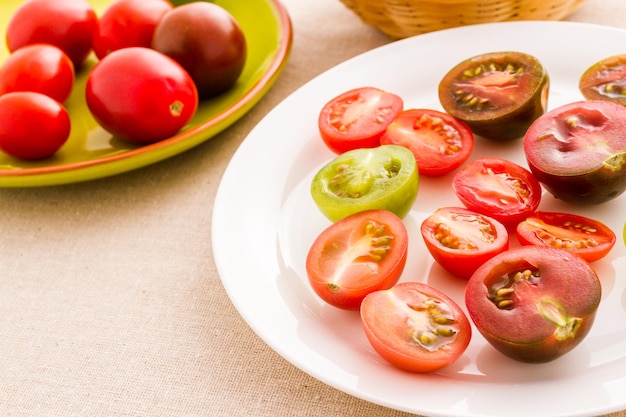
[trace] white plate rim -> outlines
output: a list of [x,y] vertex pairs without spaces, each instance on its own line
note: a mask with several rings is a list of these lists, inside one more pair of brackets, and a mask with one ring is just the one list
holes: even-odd
[[[610,364],[596,363],[591,375],[574,375],[575,369],[565,383],[556,377],[536,380],[528,369],[503,360],[507,367],[523,374],[523,378],[496,385],[459,372],[462,365],[440,374],[413,376],[391,370],[378,362],[367,365],[368,358],[347,360],[348,364],[339,363],[320,352],[320,346],[311,347],[310,337],[302,334],[303,321],[314,331],[327,332],[317,320],[321,317],[310,291],[292,282],[302,280],[300,271],[289,263],[291,258],[301,256],[297,249],[281,246],[281,235],[292,233],[287,229],[305,216],[286,212],[299,204],[291,194],[321,160],[330,159],[333,155],[312,139],[318,110],[326,100],[343,91],[371,82],[382,88],[387,87],[382,61],[390,57],[396,58],[396,64],[407,64],[409,49],[416,56],[434,54],[441,68],[446,68],[478,51],[516,49],[535,54],[545,63],[557,61],[547,54],[547,48],[554,48],[564,61],[554,73],[572,75],[567,80],[555,79],[555,86],[573,83],[580,71],[603,57],[622,52],[619,45],[626,41],[626,31],[587,23],[534,21],[492,23],[448,29],[398,41],[367,52],[342,63],[313,79],[289,96],[266,116],[249,134],[231,160],[220,183],[213,210],[212,239],[215,262],[224,287],[237,310],[258,336],[284,358],[308,374],[346,393],[394,409],[431,416],[499,416],[505,406],[508,415],[547,417],[568,416],[591,416],[626,409],[626,363],[621,356],[618,371]],[[420,395],[410,398],[403,392],[398,393],[375,381],[382,375],[367,373],[370,368],[382,373],[386,382],[390,377],[413,386]],[[617,219],[611,218],[619,239],[611,259],[604,261],[603,269],[624,267],[625,252]],[[571,368],[571,361],[587,357],[583,346],[578,354],[570,353],[551,368],[562,371]],[[624,197],[598,209],[604,216],[624,211]],[[618,293],[623,283],[610,282],[611,301],[622,301],[620,313],[624,314],[624,296]],[[339,339],[329,341],[338,356],[347,355],[349,348]],[[585,52],[584,61],[571,68],[570,54]],[[451,43],[459,46],[460,50],[442,50]],[[494,359],[490,353],[482,353],[487,362]],[[564,47],[578,45],[571,53]],[[307,125],[306,134],[302,135],[302,124]],[[592,379],[583,385],[579,378]],[[320,225],[322,221],[317,218],[311,224]],[[623,347],[620,340],[614,349]],[[361,371],[352,368],[365,365]],[[455,381],[466,376],[468,381]],[[260,166],[258,159],[266,159]],[[593,394],[600,399],[588,398]]]

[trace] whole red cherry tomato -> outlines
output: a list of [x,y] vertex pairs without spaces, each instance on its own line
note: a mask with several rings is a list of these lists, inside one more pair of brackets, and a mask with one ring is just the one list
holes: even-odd
[[9,56],[0,69],[0,95],[10,92],[19,91],[30,91],[42,93],[62,103],[68,98],[71,93],[75,77],[74,66],[70,59],[62,50],[55,46],[47,44],[33,44],[22,47]]
[[152,43],[152,47],[176,60],[188,71],[196,84],[201,98],[211,97],[226,91],[236,83],[244,68],[247,55],[247,45],[243,31],[236,19],[225,9],[218,5],[202,1],[197,1],[178,6],[166,13],[156,27]]
[[69,115],[63,106],[58,102],[46,95],[34,92],[12,92],[0,96],[0,149],[12,156],[22,159],[30,160],[41,159],[51,156],[66,142],[70,134],[71,124]]
[[93,50],[100,60],[110,52],[123,48],[136,46],[143,47],[151,47],[152,39],[155,28],[164,14],[173,8],[172,4],[165,0],[116,0],[103,12],[99,19],[98,27],[93,37]]
[[13,52],[23,46],[35,43],[47,43],[55,45],[64,51],[70,58],[77,69],[92,50],[92,38],[97,26],[98,18],[96,13],[92,6],[85,0],[28,0],[21,5],[11,17],[6,30],[6,40],[9,51]]
[[196,88],[189,74],[175,61],[155,50],[141,47],[130,47],[111,52],[94,67],[88,77],[86,85],[86,100],[89,108],[97,122],[111,134],[135,143],[153,143],[175,135],[191,118],[198,108],[198,96]]

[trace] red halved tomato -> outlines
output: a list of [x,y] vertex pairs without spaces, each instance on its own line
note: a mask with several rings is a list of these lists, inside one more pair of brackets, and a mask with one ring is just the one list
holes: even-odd
[[568,213],[544,212],[536,212],[517,225],[517,235],[521,245],[534,245],[547,246],[569,250],[591,263],[606,256],[616,243],[616,235],[611,229],[600,221],[581,216]]
[[322,232],[311,246],[306,259],[306,270],[310,284],[318,296],[328,303],[336,307],[349,310],[357,310],[365,296],[372,291],[387,289],[397,283],[406,263],[408,248],[408,233],[401,219],[391,212],[383,210],[369,210],[354,214],[334,223]]
[[469,209],[489,216],[508,226],[518,223],[536,210],[541,200],[542,189],[540,184],[530,171],[511,161],[498,158],[481,158],[471,162],[455,174],[452,184],[454,191],[463,204]]
[[414,154],[418,165],[419,173],[428,176],[438,176],[446,174],[456,169],[468,160],[474,147],[474,136],[470,128],[464,123],[448,114],[434,110],[426,109],[411,109],[401,112],[387,128],[380,140],[381,144],[394,144],[406,147]]
[[403,101],[400,96],[374,87],[362,87],[345,92],[334,98],[324,105],[319,115],[318,125],[321,136],[328,147],[336,153],[340,153],[359,148],[372,148],[380,145],[380,138],[387,127],[403,109]]
[[416,282],[402,282],[387,290],[376,291],[365,297],[360,310],[362,325],[369,342],[379,355],[397,368],[411,372],[433,372],[455,362],[465,351],[471,339],[471,327],[468,319],[457,303],[441,291],[427,284]]
[[461,207],[445,207],[439,209],[421,223],[421,233],[428,250],[439,265],[455,276],[468,279],[479,266],[497,254],[508,249],[509,245],[509,235],[504,225],[498,221],[485,215]]

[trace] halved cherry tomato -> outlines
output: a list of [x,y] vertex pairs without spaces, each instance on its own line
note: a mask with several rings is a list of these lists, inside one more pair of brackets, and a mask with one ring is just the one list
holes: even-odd
[[622,105],[626,105],[626,54],[621,54],[602,59],[591,66],[581,75],[579,82],[579,89],[586,99],[595,100],[602,100],[613,101]]
[[616,235],[611,229],[600,221],[577,215],[567,213],[545,212],[536,212],[517,225],[517,235],[521,245],[537,245],[554,247],[568,250],[580,256],[589,262],[593,262],[606,256],[616,243]]
[[530,245],[509,250],[495,256],[480,267],[472,276],[466,285],[465,298],[467,310],[476,327],[489,343],[502,353],[518,361],[539,363],[553,360],[572,350],[585,338],[592,326],[601,298],[601,284],[597,275],[588,262],[566,250],[549,247]]
[[75,77],[74,65],[68,56],[58,47],[48,44],[31,44],[19,48],[8,57],[0,70],[0,95],[8,92],[21,91],[29,91],[42,93],[62,103],[68,98],[73,88]]
[[411,372],[433,372],[455,362],[466,350],[472,335],[469,320],[457,303],[441,291],[427,284],[416,282],[402,282],[387,290],[376,291],[365,297],[360,310],[362,325],[369,342],[378,354],[397,368]]
[[408,247],[408,232],[401,219],[389,211],[379,210],[372,210],[357,213],[331,225],[321,233],[311,246],[306,259],[306,269],[309,281],[314,291],[326,302],[336,307],[351,310],[357,310],[365,296],[373,291],[390,288],[399,280],[406,263]]
[[125,47],[151,47],[153,34],[157,25],[165,13],[173,9],[173,5],[168,0],[114,0],[104,11],[100,16],[97,29],[94,34],[93,41],[93,48],[97,57],[101,59],[111,52]]
[[372,209],[382,209],[390,211],[402,218],[408,214],[417,196],[419,185],[419,175],[415,158],[408,149],[397,145],[382,145],[375,148],[354,149],[337,156],[318,171],[311,183],[311,196],[322,213],[333,222],[360,211]]
[[319,115],[318,125],[321,136],[328,147],[336,153],[340,153],[359,148],[371,148],[380,145],[380,138],[387,127],[403,109],[403,101],[400,96],[374,87],[363,87],[348,91],[334,98],[324,105]]
[[499,158],[480,158],[471,162],[459,171],[453,179],[452,186],[460,201],[469,209],[489,216],[508,226],[518,223],[536,210],[541,200],[542,189],[540,184],[530,171],[513,162]]
[[64,51],[72,61],[77,70],[92,50],[92,37],[98,23],[98,17],[93,7],[85,0],[28,0],[23,2],[11,17],[6,30],[6,41],[9,51],[13,52],[23,46],[38,43],[45,43],[55,45]]
[[530,124],[539,116],[546,111],[549,91],[549,75],[539,60],[531,55],[514,51],[487,53],[469,58],[459,63],[442,78],[439,85],[439,99],[445,111],[468,124],[476,134],[492,139],[505,140],[521,138]]
[[474,147],[474,136],[469,126],[446,113],[428,109],[410,109],[401,112],[387,128],[380,140],[381,144],[394,144],[404,146],[411,150],[416,157],[419,173],[428,176],[438,176],[446,174],[456,169],[468,160]]
[[530,169],[534,175],[553,196],[564,201],[583,205],[599,204],[614,199],[626,191],[626,107],[613,102],[602,100],[584,100],[565,104],[553,109],[540,117],[529,128],[524,138],[524,152]]
[[423,221],[421,225],[421,233],[428,250],[439,265],[455,276],[468,279],[480,265],[497,254],[507,250],[509,246],[509,236],[505,226],[498,221],[485,215],[461,207],[445,207],[439,209]]

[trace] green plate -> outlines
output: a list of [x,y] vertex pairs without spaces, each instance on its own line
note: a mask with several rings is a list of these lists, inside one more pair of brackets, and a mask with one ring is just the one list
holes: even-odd
[[[0,187],[28,187],[53,185],[85,181],[125,172],[157,162],[185,151],[207,140],[231,125],[249,111],[271,87],[287,63],[292,44],[292,26],[288,13],[278,0],[217,0],[213,2],[229,11],[241,25],[247,40],[248,52],[246,65],[236,85],[226,93],[216,98],[202,101],[194,118],[176,135],[154,144],[137,146],[112,137],[95,122],[86,105],[84,95],[86,79],[89,69],[97,62],[93,53],[85,67],[77,75],[75,87],[71,96],[65,104],[71,116],[72,130],[69,140],[53,157],[39,161],[23,161],[0,152]],[[5,0],[0,5],[0,26],[4,33],[11,15],[23,1]],[[90,0],[98,13],[102,12],[112,1]],[[0,64],[5,60],[9,53],[5,45],[0,45]]]

